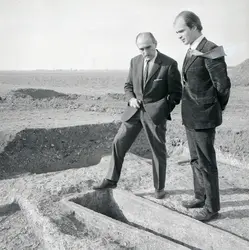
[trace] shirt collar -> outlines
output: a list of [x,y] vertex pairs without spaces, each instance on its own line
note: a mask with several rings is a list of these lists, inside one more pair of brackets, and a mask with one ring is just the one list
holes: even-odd
[[204,37],[204,35],[202,35],[196,39],[190,46],[191,49],[194,50],[196,49],[203,39]]

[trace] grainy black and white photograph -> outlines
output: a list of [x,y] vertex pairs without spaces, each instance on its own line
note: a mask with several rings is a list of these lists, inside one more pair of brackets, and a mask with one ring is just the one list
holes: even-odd
[[0,250],[117,250],[121,249],[154,250],[192,249],[197,250],[249,250],[249,32],[249,0],[153,0],[90,0],[0,0],[0,244]]

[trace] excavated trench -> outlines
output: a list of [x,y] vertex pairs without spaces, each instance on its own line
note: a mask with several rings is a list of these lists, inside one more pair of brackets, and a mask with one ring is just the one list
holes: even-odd
[[[87,229],[91,231],[97,233],[98,237],[108,236],[114,240],[118,240],[118,235],[122,235],[122,239],[130,246],[136,249],[146,249],[141,247],[145,235],[156,243],[159,239],[166,244],[173,244],[167,248],[160,246],[160,248],[145,248],[148,249],[171,249],[175,246],[179,249],[194,249],[192,250],[203,249],[204,244],[206,249],[220,249],[221,245],[225,249],[249,249],[249,242],[225,231],[200,222],[182,214],[171,210],[158,204],[142,198],[123,190],[115,189],[108,189],[98,191],[90,191],[78,194],[75,194],[70,197],[64,198],[61,202],[64,209],[68,214],[67,218],[76,225],[81,225],[82,231],[87,232]],[[77,237],[80,236],[73,234]]]
[[57,219],[52,219],[52,221],[61,232],[61,233],[75,237],[83,242],[83,241],[90,242],[95,242],[96,250],[99,246],[99,249],[103,249],[103,247],[106,249],[124,249],[128,250],[135,249],[130,245],[133,245],[125,241],[114,238],[116,237],[104,236],[102,231],[100,229],[92,227],[92,228],[83,220],[78,219],[75,215],[76,214],[70,213],[72,214],[67,214]]
[[108,154],[110,150],[111,141],[118,128],[118,124],[99,124],[73,127],[46,129],[26,129],[17,133],[14,139],[8,143],[4,150],[0,155],[0,163],[2,175],[1,178],[8,178],[19,174],[30,173],[34,173],[38,174],[43,173],[63,170],[71,168],[87,167],[98,163],[103,155]]
[[[8,143],[0,154],[0,166],[1,174],[0,179],[7,179],[29,173],[33,174],[33,173],[37,174],[64,170],[72,168],[76,168],[87,167],[98,164],[103,156],[111,154],[111,148],[114,137],[121,123],[104,123],[102,124],[93,124],[80,126],[48,129],[26,129],[18,132],[13,140]],[[138,137],[132,147],[130,152],[146,158],[151,158],[151,154],[149,146],[143,132]],[[181,141],[178,137],[174,138],[167,138],[169,146],[168,151],[169,152],[173,151],[175,147],[181,145]]]
[[[111,154],[111,150],[112,142],[120,125],[119,121],[110,123],[94,124],[69,127],[45,129],[25,129],[19,132],[1,149],[0,158],[0,179],[6,179],[25,174],[37,174],[64,170],[72,168],[76,168],[87,167],[98,164],[103,156]],[[217,132],[216,147],[223,155],[229,155],[232,151],[232,157],[248,162],[247,146],[246,139],[247,131],[242,131],[235,133],[230,130],[221,130]],[[169,122],[166,142],[168,155],[180,152],[185,144],[186,140],[183,129],[178,129]],[[152,155],[146,137],[142,130],[129,152],[145,158],[151,159]],[[0,136],[2,142],[4,136],[3,132]]]

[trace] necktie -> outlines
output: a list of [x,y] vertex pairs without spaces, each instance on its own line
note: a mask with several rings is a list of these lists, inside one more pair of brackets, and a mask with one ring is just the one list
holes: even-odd
[[193,49],[189,48],[186,55],[186,59],[190,59],[192,55],[192,50]]
[[149,61],[151,60],[147,60],[145,61],[144,74],[144,78],[143,76],[144,83],[145,83],[148,77],[149,65]]
[[192,51],[194,51],[190,48],[189,48],[186,54],[183,64],[183,69],[185,69],[185,67],[189,60],[192,56]]

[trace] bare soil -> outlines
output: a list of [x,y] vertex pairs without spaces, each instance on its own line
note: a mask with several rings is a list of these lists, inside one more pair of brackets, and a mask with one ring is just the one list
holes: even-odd
[[[42,213],[50,218],[66,234],[72,234],[76,237],[86,239],[87,244],[96,249],[129,249],[109,239],[94,237],[93,232],[88,231],[65,215],[59,208],[59,200],[67,194],[79,192],[92,188],[92,185],[104,177],[110,158],[112,141],[120,125],[120,116],[126,105],[123,89],[123,85],[127,72],[1,72],[0,77],[0,177],[0,206],[11,202],[18,194],[35,202]],[[249,241],[249,187],[248,183],[249,175],[249,102],[248,98],[249,90],[247,86],[232,87],[230,102],[224,113],[224,120],[222,125],[217,128],[216,139],[216,149],[220,172],[220,182],[222,206],[220,218],[209,224],[220,228]],[[180,110],[179,105],[173,112],[173,120],[167,124],[167,143],[168,155],[167,188],[168,194],[166,198],[160,201],[156,201],[152,198],[153,190],[151,167],[151,153],[144,134],[140,134],[130,151],[134,155],[129,155],[125,163],[119,187],[133,192],[170,208],[191,216],[191,212],[183,209],[180,204],[181,200],[192,196],[192,182],[191,169],[188,163],[189,159],[184,128],[181,123]],[[34,234],[33,229],[27,225],[22,211],[17,209],[13,212],[3,210],[0,219],[0,249],[43,249],[41,244]]]

